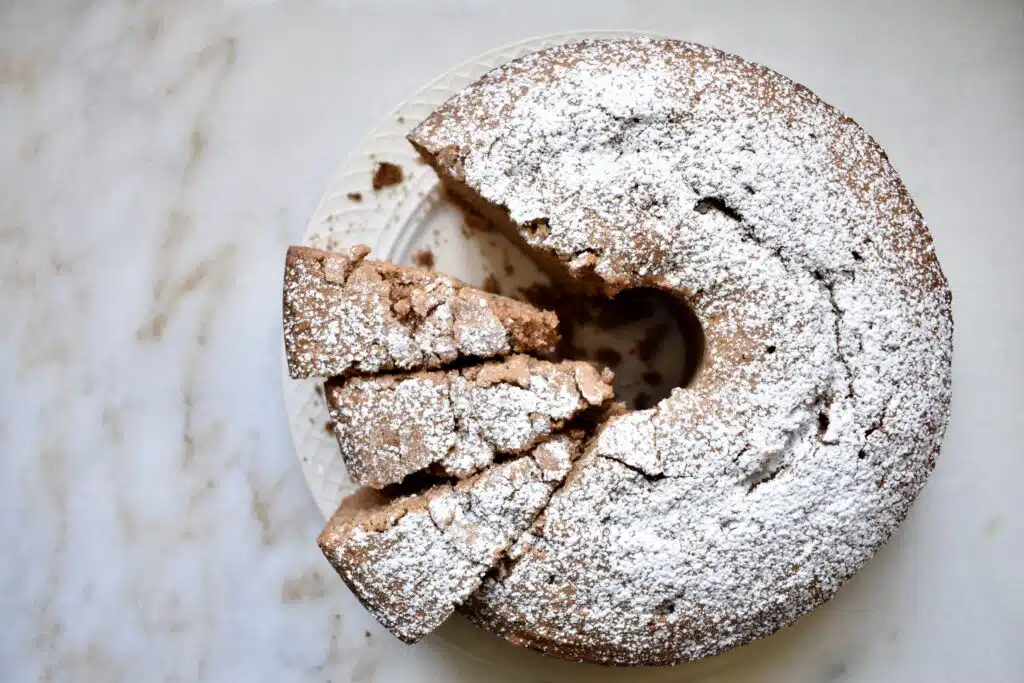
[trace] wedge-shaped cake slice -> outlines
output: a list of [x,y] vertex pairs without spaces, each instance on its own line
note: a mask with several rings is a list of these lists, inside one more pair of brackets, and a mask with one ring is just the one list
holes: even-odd
[[529,454],[501,463],[456,484],[440,484],[422,493],[394,499],[374,489],[363,489],[345,500],[329,521],[317,541],[328,560],[365,607],[398,638],[412,644],[436,628],[479,587],[486,572],[494,567],[518,538],[537,518],[581,451],[582,433],[561,434],[535,446]]
[[285,347],[290,374],[294,378],[322,377],[437,368],[463,358],[490,358],[523,352],[542,353],[552,350],[557,340],[557,316],[518,301],[476,289],[450,277],[425,270],[365,259],[370,250],[364,246],[354,247],[346,253],[333,253],[305,247],[290,247],[287,253],[284,281],[283,314]]
[[379,489],[402,481],[407,475],[426,469],[440,475],[464,478],[492,463],[497,455],[525,453],[540,440],[562,428],[564,423],[584,411],[601,406],[612,398],[611,373],[580,361],[548,362],[517,354],[509,358],[460,369],[327,380],[325,391],[336,436],[349,473],[357,483]]

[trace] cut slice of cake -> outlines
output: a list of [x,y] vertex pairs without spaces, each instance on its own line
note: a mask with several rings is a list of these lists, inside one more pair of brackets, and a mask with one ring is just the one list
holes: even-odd
[[365,259],[370,250],[364,246],[354,247],[346,253],[332,253],[312,248],[295,246],[288,248],[284,279],[283,314],[285,347],[290,375],[294,378],[323,377],[436,368],[464,358],[491,358],[522,352],[551,353],[557,340],[557,316],[518,301],[476,289],[451,277],[425,270]]
[[581,361],[549,362],[517,354],[509,358],[460,369],[327,380],[325,391],[335,432],[348,473],[358,484],[379,489],[400,482],[408,475],[428,468],[435,474],[464,478],[492,463],[497,455],[524,453],[583,411],[602,406],[612,399],[611,372]]
[[318,542],[327,559],[362,603],[393,635],[411,644],[436,628],[479,587],[487,570],[492,569],[541,512],[581,451],[582,433],[561,434],[537,445],[530,454],[498,464],[456,484],[440,484],[424,492],[396,499],[373,489],[363,489],[344,501],[320,535]]

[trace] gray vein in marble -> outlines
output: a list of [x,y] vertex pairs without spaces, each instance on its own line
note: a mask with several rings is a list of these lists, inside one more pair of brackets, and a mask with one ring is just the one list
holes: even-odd
[[[428,5],[300,3],[56,1],[0,3],[0,549],[0,679],[16,681],[344,681],[615,680],[623,672],[571,667],[527,657],[520,671],[484,665],[433,638],[410,650],[389,638],[333,575],[313,542],[322,524],[295,461],[280,401],[280,264],[284,246],[297,238],[327,179],[364,131],[421,82],[481,49],[551,29],[544,17],[555,11],[557,24],[649,25],[765,58],[845,106],[885,143],[933,224],[939,253],[957,291],[959,403],[942,462],[903,533],[826,608],[750,651],[755,679],[819,683],[836,661],[847,664],[844,681],[955,679],[1011,680],[1020,669],[1015,641],[1024,607],[1013,544],[1024,519],[1010,437],[1019,426],[1020,309],[1013,297],[1020,246],[1010,229],[1020,214],[1019,120],[1024,111],[1020,40],[1024,19],[1012,4],[883,5],[866,2],[788,18],[780,7],[746,5],[740,25],[727,1],[698,8],[672,4],[560,6],[469,3],[445,14]],[[718,676],[725,683],[750,680],[736,669]]]

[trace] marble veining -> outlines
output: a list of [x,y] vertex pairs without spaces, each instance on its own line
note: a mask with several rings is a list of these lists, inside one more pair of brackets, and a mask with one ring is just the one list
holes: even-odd
[[[1008,293],[1021,284],[1011,265],[1024,255],[1013,217],[1021,214],[1022,14],[1013,3],[974,8],[967,2],[926,13],[865,3],[843,15],[798,13],[804,23],[780,20],[782,10],[744,10],[754,34],[736,27],[736,8],[602,2],[589,9],[540,10],[479,1],[462,7],[346,2],[248,3],[66,2],[6,3],[0,10],[0,617],[0,681],[313,681],[524,680],[514,672],[468,659],[436,636],[413,648],[402,646],[372,620],[333,574],[313,542],[322,524],[293,455],[280,393],[280,281],[284,247],[299,236],[327,178],[361,134],[392,106],[442,69],[498,43],[579,25],[649,26],[742,52],[802,79],[862,121],[888,149],[933,226],[940,257],[953,285],[958,328],[953,422],[938,469],[904,527],[889,546],[828,605],[797,626],[754,646],[756,669],[733,669],[713,679],[808,681],[1021,680],[1024,668],[1014,634],[1024,631],[1024,592],[1018,574],[1024,510],[1019,494],[1021,413],[1019,342],[1024,320]],[[564,667],[547,677],[625,680],[630,672]],[[467,36],[464,41],[436,41],[422,27]],[[894,45],[891,26],[915,27],[908,40]],[[993,197],[986,205],[967,207],[955,197]],[[885,54],[860,44],[860,35],[874,35]],[[682,666],[661,680],[687,680]],[[949,103],[949,87],[965,95]]]

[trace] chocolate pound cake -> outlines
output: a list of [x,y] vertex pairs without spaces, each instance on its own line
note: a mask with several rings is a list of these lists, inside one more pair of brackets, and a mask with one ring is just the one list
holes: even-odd
[[611,399],[611,372],[580,361],[547,362],[518,354],[507,359],[459,369],[327,380],[325,391],[334,430],[349,474],[360,485],[380,488],[400,482],[408,475],[429,468],[437,475],[464,478],[491,464],[496,456],[523,453],[583,411],[598,408]]
[[488,217],[569,287],[611,295],[629,288],[657,288],[689,307],[703,326],[706,347],[696,379],[650,409],[609,416],[566,485],[559,490],[503,572],[490,576],[463,609],[470,620],[514,642],[557,656],[615,664],[668,664],[705,657],[774,632],[824,602],[883,544],[903,518],[934,465],[949,414],[952,327],[950,294],[925,223],[885,153],[854,121],[779,73],[711,48],[675,40],[579,41],[527,55],[491,72],[437,109],[409,137],[448,188]]
[[534,521],[579,454],[579,435],[561,435],[537,445],[530,454],[494,466],[479,474],[456,484],[440,484],[425,492],[392,500],[377,490],[363,489],[344,501],[319,537],[319,545],[329,561],[362,603],[395,636],[410,644],[436,628],[479,586],[485,573],[501,560],[516,540]]
[[365,259],[370,249],[358,245],[345,254],[331,253],[307,247],[290,247],[287,254],[284,281],[284,338],[289,371],[293,378],[323,377],[436,368],[465,358],[489,358],[518,353],[549,353],[557,340],[557,316],[521,302],[475,289],[451,277],[424,270]]

